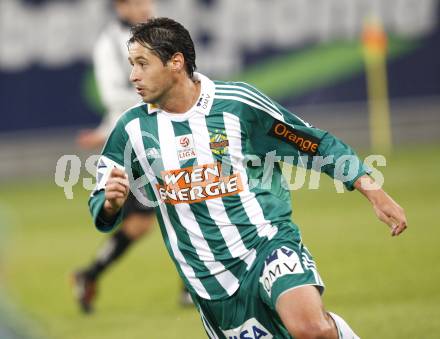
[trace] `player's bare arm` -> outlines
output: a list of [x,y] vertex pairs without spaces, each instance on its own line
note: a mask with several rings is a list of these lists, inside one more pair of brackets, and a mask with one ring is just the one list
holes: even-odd
[[122,169],[113,168],[111,172],[105,188],[105,198],[106,198],[103,209],[104,217],[109,219],[113,217],[121,208],[124,204],[127,199],[129,192],[129,184],[127,175]]
[[407,221],[404,209],[391,198],[386,192],[376,185],[376,187],[373,179],[369,175],[364,175],[355,182],[355,188],[363,194],[372,204],[377,217],[391,228],[391,235],[396,236],[402,233],[407,227]]

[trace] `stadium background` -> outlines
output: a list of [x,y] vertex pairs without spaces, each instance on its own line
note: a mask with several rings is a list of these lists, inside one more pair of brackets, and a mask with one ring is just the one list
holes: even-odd
[[[295,218],[302,228],[305,241],[315,255],[327,288],[325,301],[329,309],[340,312],[364,338],[440,338],[440,294],[437,287],[440,281],[440,251],[436,240],[440,235],[438,227],[440,144],[440,9],[439,0],[311,0],[243,1],[221,0],[157,0],[157,13],[175,18],[187,26],[196,41],[199,70],[213,78],[246,80],[253,83],[316,126],[327,129],[356,147],[364,155],[370,154],[366,76],[360,38],[365,18],[372,13],[380,18],[388,35],[387,66],[393,140],[393,151],[387,155],[387,166],[379,169],[385,174],[385,187],[407,211],[411,229],[399,239],[389,239],[386,229],[376,221],[367,203],[357,194],[336,194],[332,181],[324,178],[319,191],[303,189],[293,192]],[[77,154],[84,161],[88,155],[74,145],[75,132],[80,128],[97,126],[102,110],[94,85],[90,56],[93,43],[110,14],[108,0],[51,1],[47,0],[0,0],[0,150],[0,338],[204,338],[201,324],[194,310],[182,310],[176,305],[177,279],[157,232],[137,246],[104,278],[97,313],[89,318],[80,315],[74,303],[68,280],[72,270],[89,259],[102,238],[91,226],[86,205],[87,193],[81,181],[91,175],[84,171],[74,189],[74,199],[68,200],[54,181],[56,162],[63,154]]]

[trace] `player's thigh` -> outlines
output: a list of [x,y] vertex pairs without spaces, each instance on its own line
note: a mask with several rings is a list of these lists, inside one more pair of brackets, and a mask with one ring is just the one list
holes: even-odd
[[[263,289],[262,281],[266,275],[273,279],[271,268],[281,277],[285,270],[278,268],[278,265],[289,264],[295,273],[303,272],[299,268],[295,269],[290,264],[277,250],[271,251],[268,247],[267,251],[261,251],[255,260],[254,265],[242,281],[237,292],[227,299],[219,300],[206,300],[196,297],[196,305],[201,315],[203,324],[207,333],[210,338],[244,338],[248,339],[261,338],[276,338],[278,339],[291,338],[286,327],[284,326],[271,302],[267,291]],[[298,284],[311,281],[312,274],[295,283]],[[287,259],[294,256],[284,246],[280,251],[287,253]],[[274,296],[278,296],[279,287],[276,283],[275,287]],[[281,247],[278,242],[274,242],[274,246]],[[282,280],[283,286],[291,287],[292,284],[285,285]],[[298,254],[294,257],[298,258]],[[269,266],[265,265],[269,262]]]
[[316,337],[337,338],[337,333],[332,321],[324,309],[320,293],[315,286],[300,286],[300,287],[289,290],[279,296],[276,305],[276,310],[284,325],[288,330],[290,334],[296,337],[301,338],[305,337],[310,338]]
[[[278,300],[285,295],[290,295],[289,292],[305,286],[314,290],[318,296],[320,302],[318,287],[322,292],[324,287],[311,255],[295,235],[288,232],[272,240],[265,251],[261,251],[257,257],[252,269],[241,283],[239,290],[232,296],[225,300],[213,301],[197,298],[196,304],[200,312],[208,336],[214,338],[292,338],[286,325],[282,320],[276,306]],[[302,304],[299,308],[304,308]]]

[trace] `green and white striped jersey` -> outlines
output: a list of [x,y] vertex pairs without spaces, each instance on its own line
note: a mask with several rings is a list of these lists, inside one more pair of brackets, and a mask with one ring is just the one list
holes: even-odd
[[[201,81],[201,93],[197,102],[188,112],[181,114],[171,114],[149,104],[140,104],[127,111],[119,120],[104,147],[97,171],[97,186],[89,201],[90,209],[99,230],[108,231],[120,222],[121,213],[111,223],[102,219],[100,213],[105,199],[103,190],[110,171],[114,166],[121,167],[134,176],[132,181],[145,182],[146,196],[158,203],[156,210],[164,242],[179,272],[189,289],[206,299],[221,299],[232,295],[253,263],[257,253],[278,231],[279,227],[295,227],[291,220],[291,201],[289,192],[284,184],[280,167],[277,162],[272,166],[267,166],[267,155],[288,156],[310,168],[313,156],[334,156],[335,160],[346,155],[354,155],[352,149],[327,132],[313,127],[246,83],[213,81],[196,72],[195,77]],[[353,182],[367,171],[356,156],[357,165],[355,175],[344,183],[348,189],[353,189]],[[340,172],[335,161],[322,167],[322,171],[334,177]],[[265,166],[271,168],[270,177],[265,170]]]

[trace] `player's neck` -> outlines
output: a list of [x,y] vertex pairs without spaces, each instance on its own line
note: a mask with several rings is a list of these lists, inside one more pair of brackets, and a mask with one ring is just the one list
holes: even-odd
[[187,77],[185,77],[182,81],[177,83],[169,92],[163,102],[158,105],[163,110],[170,113],[183,113],[187,112],[190,108],[194,106],[197,100],[200,95],[201,87],[200,81],[195,81]]

